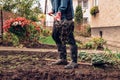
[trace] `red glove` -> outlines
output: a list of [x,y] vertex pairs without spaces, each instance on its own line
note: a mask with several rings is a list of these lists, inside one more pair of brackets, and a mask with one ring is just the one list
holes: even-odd
[[54,18],[55,20],[60,21],[61,19],[61,12],[57,12],[55,17]]

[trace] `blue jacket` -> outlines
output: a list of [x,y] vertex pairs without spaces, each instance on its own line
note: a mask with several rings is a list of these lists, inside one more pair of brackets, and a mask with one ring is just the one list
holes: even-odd
[[72,20],[74,16],[73,5],[73,4],[72,0],[51,0],[52,7],[52,11],[53,11],[55,15],[58,11],[60,11],[62,15],[61,18],[63,20],[67,19],[68,20]]

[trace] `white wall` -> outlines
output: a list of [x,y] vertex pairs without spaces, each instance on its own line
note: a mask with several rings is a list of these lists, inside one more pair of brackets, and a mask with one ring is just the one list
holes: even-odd
[[[53,17],[52,17],[47,14],[46,15],[46,26],[53,26]],[[47,5],[47,9],[46,13],[50,12],[52,9],[51,3],[50,0],[48,0]]]
[[[83,1],[82,4],[83,16],[84,17],[88,17],[88,22],[90,22],[91,17],[90,19],[91,14],[90,16],[90,11],[91,5],[90,4],[90,0],[88,0],[88,8],[87,9],[83,8]],[[75,13],[75,10],[78,4],[78,0],[73,0],[73,5],[74,11]]]
[[[88,22],[90,22],[90,0],[88,0],[88,8],[86,9],[83,8],[83,12],[84,12],[83,14],[83,17],[88,17]],[[85,11],[85,12],[84,11]]]

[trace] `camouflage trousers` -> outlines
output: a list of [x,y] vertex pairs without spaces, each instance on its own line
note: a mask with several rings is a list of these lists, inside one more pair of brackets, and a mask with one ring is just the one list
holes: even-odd
[[76,42],[74,38],[73,31],[74,33],[74,22],[72,20],[68,21],[69,20],[64,20],[62,21],[54,21],[53,29],[52,36],[57,45],[58,49],[58,52],[60,56],[60,59],[66,59],[66,44],[69,44],[71,47],[70,52],[71,50],[71,57],[73,62],[77,62],[77,47]]

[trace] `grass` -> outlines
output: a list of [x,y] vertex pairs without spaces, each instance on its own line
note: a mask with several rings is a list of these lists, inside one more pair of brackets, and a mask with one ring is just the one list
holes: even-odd
[[46,44],[55,45],[55,43],[53,39],[52,40],[52,36],[47,36],[49,37],[41,37],[40,42],[43,42],[41,43]]
[[[41,37],[40,42],[43,42],[41,43],[45,44],[55,45],[55,42],[52,38],[52,36],[47,36],[49,37]],[[79,44],[76,40],[76,43],[79,47]]]

